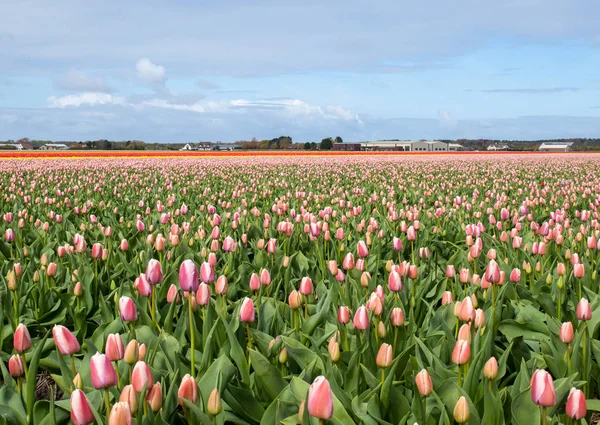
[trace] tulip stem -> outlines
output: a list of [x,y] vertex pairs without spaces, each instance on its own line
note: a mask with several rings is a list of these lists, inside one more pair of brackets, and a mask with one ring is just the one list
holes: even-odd
[[459,364],[458,369],[458,386],[461,387],[462,387],[462,368]]
[[[583,321],[583,337],[582,346],[583,344],[582,351],[582,362],[583,376],[587,377],[587,342],[588,336],[587,321]],[[587,382],[586,382],[583,387],[583,391],[585,396],[587,396],[587,391],[588,387]]]
[[252,338],[250,328],[248,322],[246,322],[246,327],[248,343],[247,349],[248,347],[248,366],[250,369],[251,364],[250,353],[251,348],[252,350]]
[[107,424],[109,421],[110,409],[111,409],[109,397],[109,393],[108,388],[105,388],[105,404],[106,410]]
[[70,357],[71,360],[71,364],[73,377],[75,377],[76,373],[76,369],[75,365],[74,356],[72,353]]
[[385,378],[385,370],[386,369],[382,368],[381,373],[381,379],[382,385],[383,385]]
[[547,413],[546,412],[547,408],[545,406],[543,407],[542,408],[542,425],[547,425],[547,416],[546,418]]
[[189,324],[190,332],[191,354],[191,375],[195,380],[195,339],[194,324],[192,306],[192,296],[191,292],[188,296],[188,306]]
[[26,360],[25,354],[23,352],[22,356],[22,360],[23,364],[24,372],[26,379],[28,379],[28,372]]

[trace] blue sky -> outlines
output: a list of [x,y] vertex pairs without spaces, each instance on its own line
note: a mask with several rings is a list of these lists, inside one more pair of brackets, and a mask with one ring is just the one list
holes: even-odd
[[340,135],[348,142],[383,138],[481,138],[531,139],[567,137],[600,137],[600,28],[596,22],[600,12],[600,3],[593,0],[481,0],[367,1],[194,1],[190,0],[96,1],[58,0],[54,1],[0,0],[0,139],[27,137],[52,140],[129,139],[168,142],[207,140],[230,141],[291,135],[295,141],[317,141],[324,137]]

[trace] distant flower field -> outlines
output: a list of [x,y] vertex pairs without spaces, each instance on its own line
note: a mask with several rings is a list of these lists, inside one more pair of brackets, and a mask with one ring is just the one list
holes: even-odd
[[393,154],[213,152],[68,152],[0,153],[0,424],[207,424],[464,424],[515,425],[591,423],[600,408],[600,310],[598,269],[600,260],[600,154]]

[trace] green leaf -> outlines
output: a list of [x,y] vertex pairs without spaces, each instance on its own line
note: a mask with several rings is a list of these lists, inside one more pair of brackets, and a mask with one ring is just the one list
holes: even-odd
[[261,354],[254,350],[250,350],[250,358],[252,366],[255,372],[254,377],[255,386],[259,390],[263,390],[268,397],[267,401],[270,402],[277,397],[280,392],[286,387],[286,383],[282,377],[281,372],[277,369]]
[[513,401],[511,405],[512,414],[516,425],[525,425],[540,424],[540,410],[538,406],[533,403],[531,396],[531,390],[529,388],[517,395],[517,396]]
[[50,331],[48,331],[42,340],[38,342],[29,365],[28,368],[27,380],[25,392],[27,414],[27,418],[31,418],[33,413],[36,385],[36,380],[40,358],[46,341],[50,335]]

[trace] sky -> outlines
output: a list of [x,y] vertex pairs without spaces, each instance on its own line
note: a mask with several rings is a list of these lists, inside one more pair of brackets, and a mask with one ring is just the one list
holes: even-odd
[[417,1],[289,0],[169,0],[89,1],[71,0],[0,0],[0,140],[22,138],[62,141],[106,139],[157,142],[229,141],[291,136],[295,142],[318,141],[325,137],[341,136],[346,142],[384,139],[459,138],[534,139],[572,137],[600,137],[600,3],[596,0],[428,0]]

